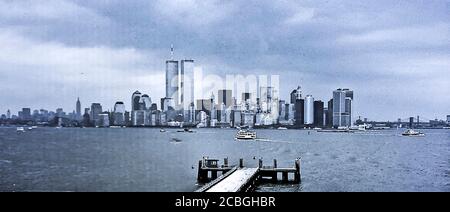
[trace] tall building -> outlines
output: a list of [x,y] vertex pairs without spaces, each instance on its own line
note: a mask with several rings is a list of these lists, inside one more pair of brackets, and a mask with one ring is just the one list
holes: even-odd
[[98,126],[100,120],[100,116],[99,115],[103,112],[102,107],[100,103],[93,103],[92,102],[91,107],[90,114],[91,112],[90,119],[92,121],[93,121],[96,126]]
[[296,99],[295,104],[295,110],[294,114],[295,124],[297,127],[302,127],[304,124],[304,102],[306,102],[302,99]]
[[132,111],[136,110],[140,110],[141,93],[139,91],[135,91],[132,95],[131,103],[132,105],[131,109]]
[[211,112],[213,108],[213,103],[211,99],[198,99],[197,102],[196,109],[197,115],[200,111],[204,111],[208,116],[211,115]]
[[122,102],[116,102],[114,106],[114,110],[112,116],[113,122],[112,124],[116,126],[122,126],[126,125],[125,116],[125,104]]
[[174,99],[174,102],[177,107],[181,101],[180,102],[179,82],[179,70],[178,68],[179,62],[174,60],[167,60],[166,63],[166,98],[170,98]]
[[251,93],[245,92],[243,93],[242,94],[242,100],[241,98],[242,103],[246,103],[247,102],[251,103],[251,99],[252,97]]
[[307,95],[305,98],[304,115],[304,124],[306,125],[310,125],[314,124],[314,97],[313,99],[312,95]]
[[169,109],[171,110],[175,109],[175,106],[174,99],[170,98],[165,97],[167,98],[162,98],[161,101],[161,110],[164,111],[168,111]]
[[298,88],[293,90],[290,95],[290,98],[291,104],[295,104],[296,100],[301,99],[302,97],[302,93],[301,86],[298,86]]
[[152,103],[152,101],[150,97],[146,94],[145,94],[141,96],[141,98],[140,102],[142,105],[140,109],[145,110],[150,110]]
[[351,118],[353,94],[353,92],[348,89],[338,89],[334,91],[333,92],[333,126],[336,127],[348,127],[352,125]]
[[323,102],[319,100],[318,101],[314,101],[314,126],[319,127],[323,127],[324,125],[324,102]]
[[325,120],[326,118],[326,126],[331,128],[332,126],[333,128],[333,99],[330,99],[327,104],[327,112]]
[[32,119],[31,113],[31,109],[29,108],[22,108],[22,110],[20,114],[22,115],[18,117],[20,118],[20,119],[28,121]]
[[[447,115],[447,121],[446,119],[448,125],[449,123],[450,125],[450,115]],[[8,111],[9,111],[9,110],[8,109]]]
[[6,117],[7,115],[7,119],[11,119],[11,113],[9,109],[7,111]]
[[189,109],[191,103],[195,104],[194,87],[194,60],[190,60],[186,59],[185,60],[181,60],[180,75],[180,103],[182,106],[184,111]]
[[80,116],[82,116],[81,111],[81,103],[79,99],[79,97],[77,98],[76,107],[76,120],[81,120],[82,117]]
[[223,102],[225,106],[225,108],[231,107],[233,105],[232,98],[232,90],[218,90],[218,103],[220,106]]

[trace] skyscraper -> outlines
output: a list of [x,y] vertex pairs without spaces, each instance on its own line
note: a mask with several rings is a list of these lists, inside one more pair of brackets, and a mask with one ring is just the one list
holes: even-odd
[[220,104],[224,103],[226,109],[227,108],[231,106],[232,106],[232,90],[218,90],[218,105],[222,105]]
[[295,104],[295,114],[294,112],[295,125],[298,127],[302,127],[304,124],[304,102],[306,102],[302,99],[296,99]]
[[188,110],[189,107],[192,102],[193,104],[195,100],[194,93],[194,60],[190,60],[184,59],[186,60],[181,60],[180,75],[180,103],[183,107],[184,110]]
[[7,119],[11,119],[11,113],[9,109],[7,111],[6,117],[7,115]]
[[139,104],[140,106],[141,93],[139,91],[135,91],[132,95],[132,101],[131,99],[132,109],[130,110],[134,111],[135,110],[139,110],[140,108]]
[[307,95],[305,99],[304,114],[304,124],[306,125],[310,125],[314,124],[314,97],[313,99],[312,95]]
[[324,125],[324,104],[323,102],[319,100],[320,101],[314,101],[314,126],[319,127],[323,127]]
[[79,97],[77,98],[76,107],[76,120],[81,120],[81,103],[79,99]]
[[91,112],[90,110],[91,115],[90,117],[91,121],[93,121],[96,126],[98,126],[100,118],[99,114],[101,114],[103,110],[102,111],[102,107],[100,103],[92,103],[91,106]]
[[296,100],[301,99],[302,97],[302,93],[301,86],[298,86],[298,88],[293,90],[290,95],[290,98],[291,104],[295,104]]
[[179,105],[180,101],[179,84],[179,76],[178,61],[172,60],[167,60],[166,63],[166,98],[170,98],[174,99],[175,105]]
[[352,109],[351,108],[353,97],[353,92],[348,89],[338,89],[334,91],[333,92],[333,126],[336,127],[347,127],[351,126],[351,113]]
[[125,119],[125,104],[122,102],[116,102],[114,106],[114,110],[112,116],[113,122],[112,124],[116,126],[123,126],[126,124]]
[[143,106],[143,111],[144,110],[150,110],[152,103],[152,101],[150,97],[146,94],[142,95],[141,98],[140,102],[142,105],[142,107],[140,108],[141,110]]

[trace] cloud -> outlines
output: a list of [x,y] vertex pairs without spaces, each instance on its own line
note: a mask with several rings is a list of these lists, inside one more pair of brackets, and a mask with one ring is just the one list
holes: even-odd
[[[58,106],[63,106],[68,109],[72,108],[71,102],[78,94],[90,102],[101,102],[111,106],[116,100],[129,100],[128,96],[136,89],[154,94],[163,92],[164,79],[163,74],[163,59],[158,57],[156,53],[147,51],[142,51],[132,48],[114,48],[102,46],[84,47],[69,46],[56,42],[43,42],[31,39],[18,33],[3,29],[0,32],[0,45],[3,49],[0,53],[0,78],[4,79],[0,87],[2,96],[8,96],[8,104],[15,104],[23,107],[28,106],[50,108]],[[15,95],[8,95],[9,91]]]
[[165,19],[174,22],[183,26],[189,28],[193,26],[198,27],[205,27],[219,22],[227,18],[231,17],[234,10],[233,4],[218,0],[205,1],[201,0],[173,0],[169,1],[165,0],[157,0],[154,6],[154,10],[157,14],[161,15],[161,19]]
[[285,24],[290,25],[296,25],[305,23],[309,22],[314,18],[315,14],[315,9],[311,8],[297,8],[295,14],[294,14],[286,19],[284,22]]
[[428,46],[435,46],[450,45],[450,25],[446,24],[435,24],[437,25],[429,26],[406,27],[391,29],[387,29],[375,30],[367,32],[356,34],[349,34],[341,36],[337,38],[337,42],[341,44],[346,45],[377,44],[381,44],[385,43],[389,44],[398,43],[408,47],[413,46],[423,45]]

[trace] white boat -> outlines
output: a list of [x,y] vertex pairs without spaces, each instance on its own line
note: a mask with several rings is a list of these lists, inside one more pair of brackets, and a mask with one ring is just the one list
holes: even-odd
[[287,130],[289,128],[283,127],[278,127],[278,130]]
[[256,139],[256,133],[255,131],[245,130],[239,130],[238,133],[237,133],[235,138],[239,140],[251,140]]
[[401,134],[404,136],[425,136],[425,134],[421,132],[415,131],[411,129],[406,130],[404,133]]
[[25,132],[25,128],[23,127],[17,127],[16,130],[18,132]]

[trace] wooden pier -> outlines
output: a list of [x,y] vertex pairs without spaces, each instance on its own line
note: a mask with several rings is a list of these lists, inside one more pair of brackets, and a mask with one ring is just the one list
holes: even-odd
[[[293,167],[285,168],[278,168],[276,159],[273,160],[273,166],[263,166],[263,161],[259,158],[258,168],[251,168],[245,167],[243,159],[239,159],[239,165],[235,166],[228,166],[228,158],[224,158],[224,164],[219,167],[218,163],[219,160],[215,159],[202,158],[204,159],[199,161],[198,173],[198,177],[197,179],[199,183],[204,183],[206,184],[195,192],[246,192],[253,191],[257,185],[268,181],[274,183],[280,182],[285,183],[292,183],[297,184],[301,183],[301,158],[296,159]],[[290,180],[289,177],[290,174],[294,176]],[[281,178],[277,177],[281,172]],[[221,173],[220,177],[217,173]]]

